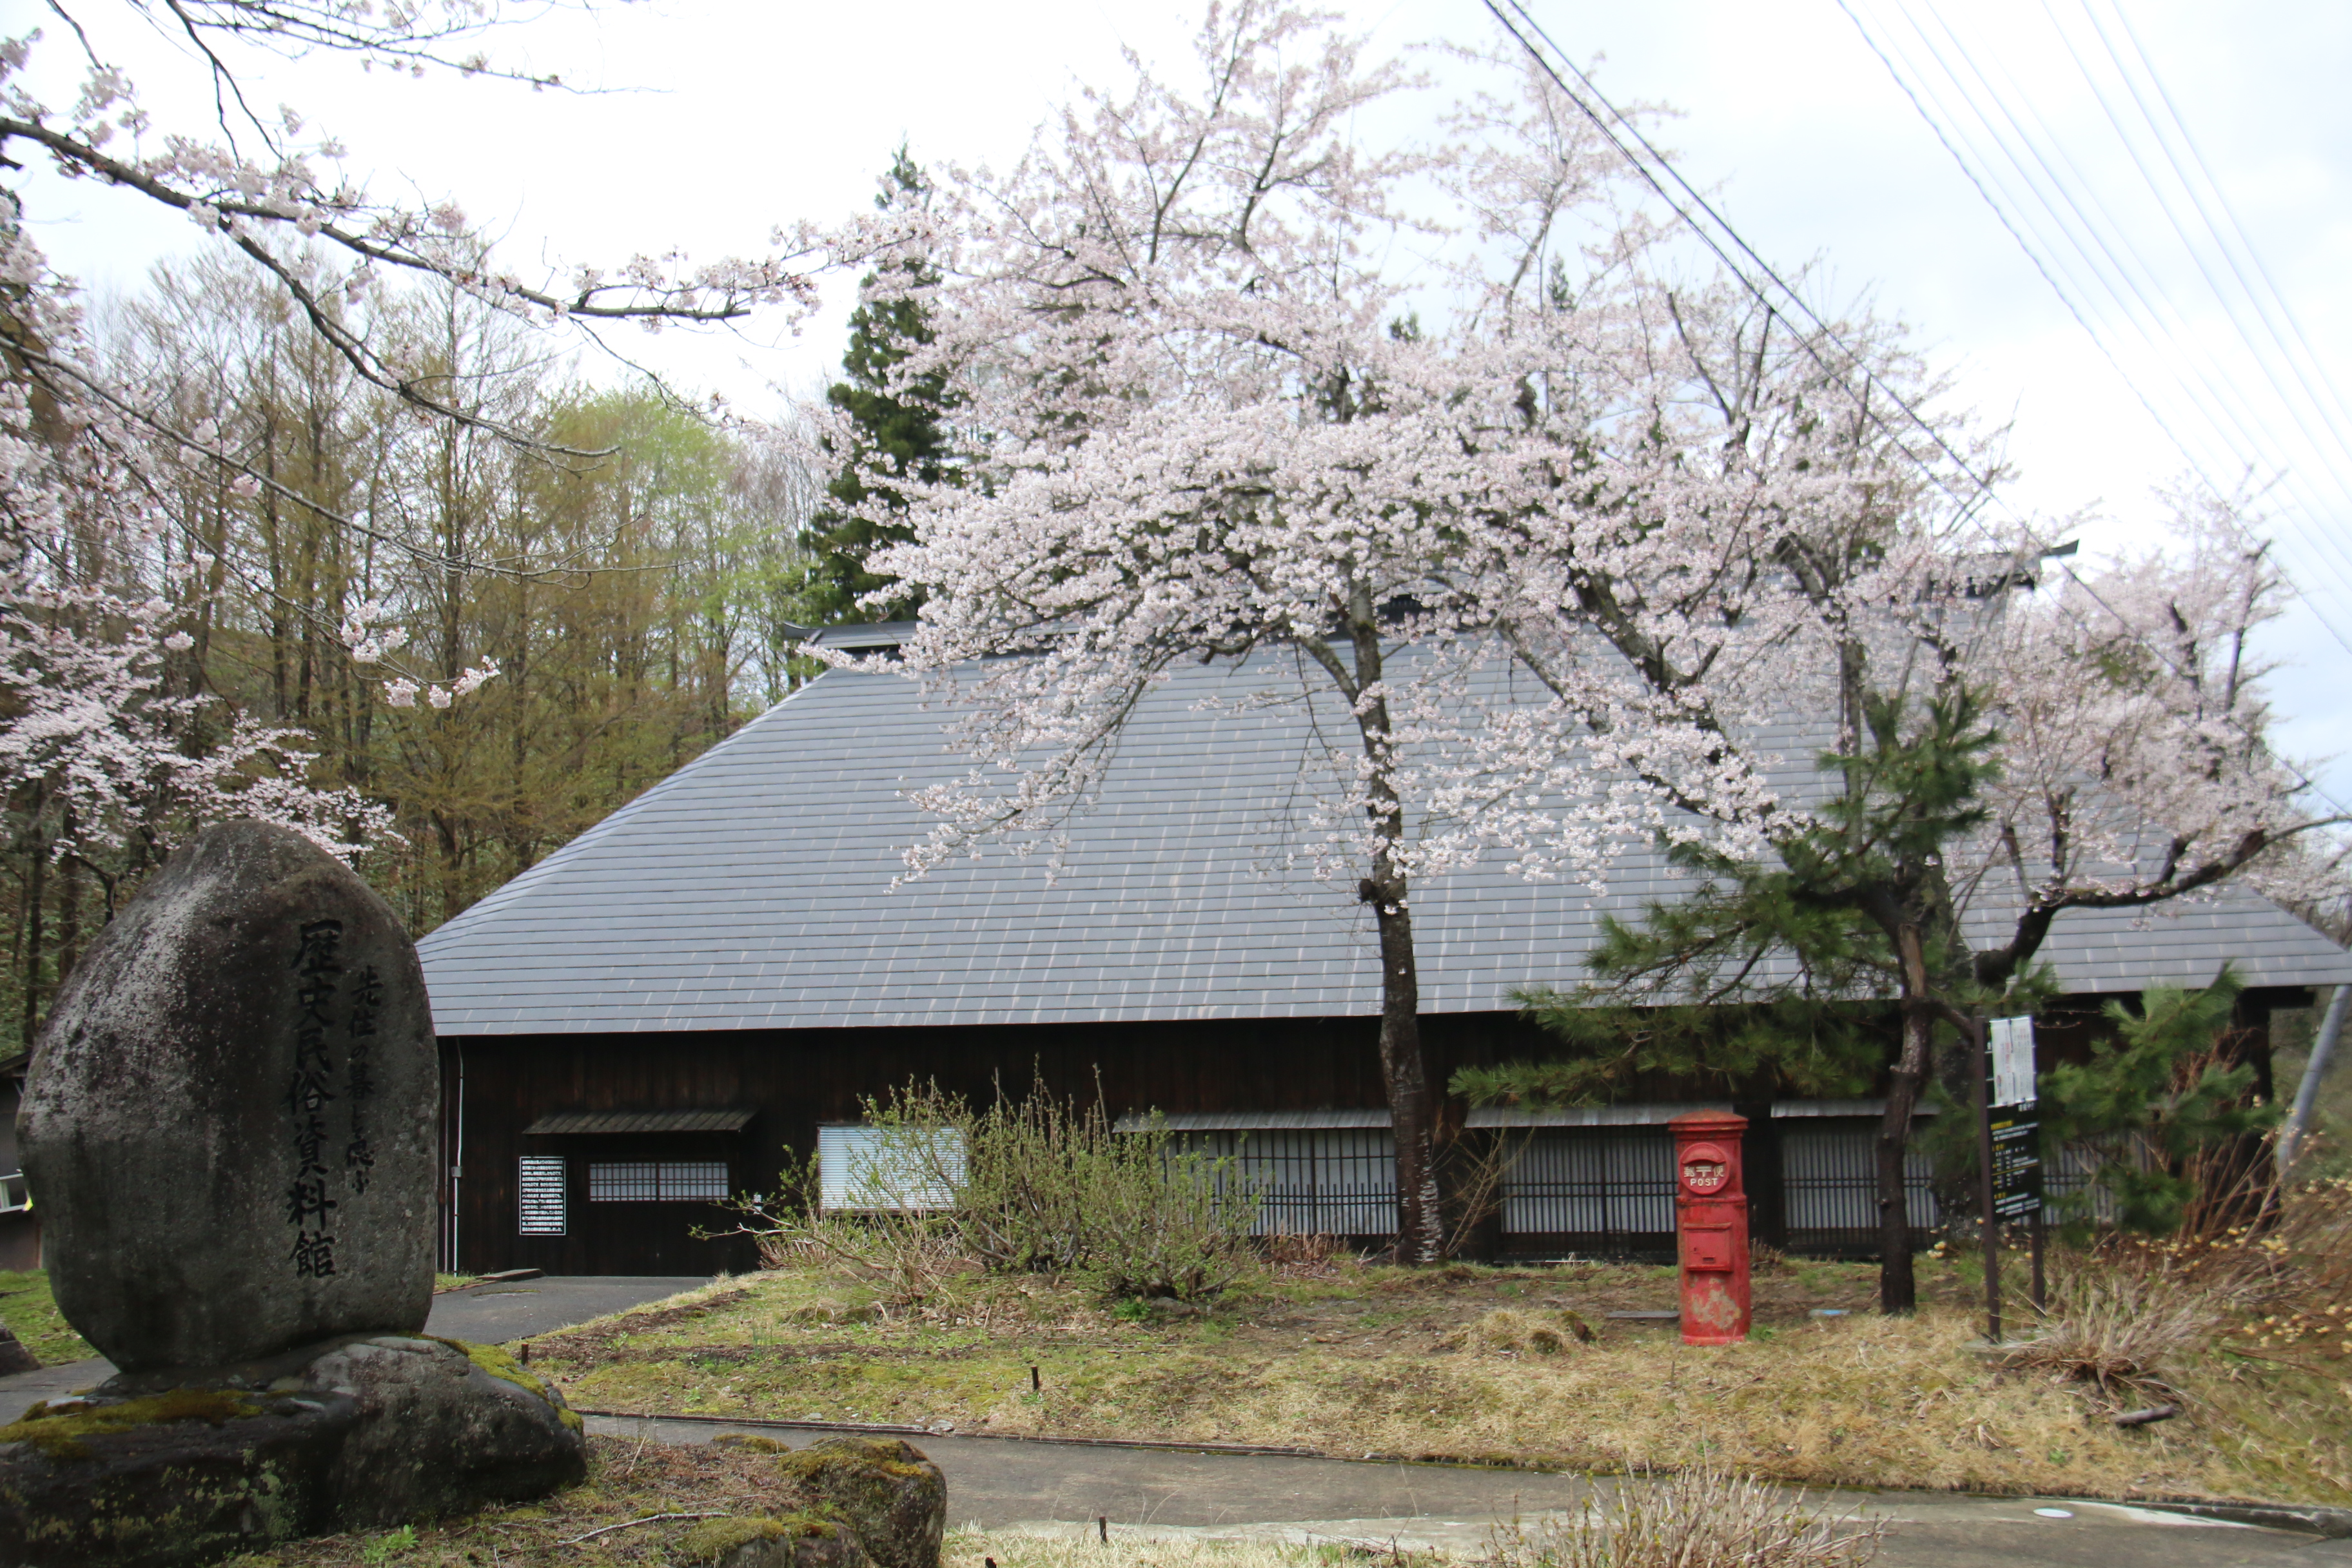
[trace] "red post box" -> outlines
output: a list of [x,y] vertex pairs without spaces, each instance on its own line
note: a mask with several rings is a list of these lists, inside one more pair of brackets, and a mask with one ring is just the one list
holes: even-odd
[[1744,1188],[1741,1146],[1747,1119],[1734,1114],[1696,1113],[1675,1117],[1668,1123],[1675,1140],[1676,1215],[1680,1273],[1682,1335],[1686,1345],[1717,1345],[1743,1342],[1751,1323],[1751,1301],[1748,1202]]

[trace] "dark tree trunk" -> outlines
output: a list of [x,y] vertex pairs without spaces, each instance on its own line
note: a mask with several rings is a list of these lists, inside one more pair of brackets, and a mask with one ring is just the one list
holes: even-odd
[[26,916],[23,973],[22,1046],[31,1049],[39,1022],[47,846],[41,826],[42,799],[39,790],[35,792],[28,852],[29,857],[26,889]]
[[1443,1250],[1444,1226],[1435,1149],[1437,1107],[1426,1067],[1418,1019],[1417,973],[1403,878],[1374,879],[1382,890],[1374,900],[1383,968],[1383,999],[1380,1047],[1383,1080],[1392,1115],[1396,1151],[1399,1230],[1395,1255],[1401,1263],[1423,1264],[1437,1261]]
[[1905,1314],[1916,1310],[1916,1300],[1906,1198],[1905,1168],[1910,1123],[1926,1076],[1929,1021],[1922,1009],[1906,1008],[1904,1044],[1891,1079],[1886,1108],[1875,1142],[1881,1257],[1880,1310],[1887,1314]]
[[1752,1240],[1778,1250],[1787,1247],[1788,1235],[1780,1138],[1771,1100],[1736,1101],[1732,1110],[1748,1121],[1741,1140],[1744,1182],[1749,1194],[1749,1233]]
[[[77,963],[81,934],[80,910],[82,895],[79,851],[68,853],[60,863],[58,874],[58,925],[57,978],[61,986]],[[76,831],[76,821],[70,806],[61,813],[60,838],[71,844]]]
[[1894,934],[1902,973],[1902,1044],[1890,1080],[1887,1105],[1875,1143],[1881,1257],[1880,1310],[1887,1314],[1907,1314],[1916,1308],[1916,1291],[1907,1210],[1905,1167],[1911,1121],[1929,1068],[1933,1017],[1922,934],[1916,921],[1902,921]]
[[1370,874],[1360,885],[1360,896],[1374,911],[1380,942],[1382,985],[1380,1059],[1394,1131],[1399,1227],[1393,1257],[1402,1264],[1434,1263],[1443,1254],[1445,1232],[1436,1148],[1438,1109],[1419,1030],[1417,969],[1408,902],[1409,882],[1396,858],[1404,841],[1404,809],[1394,786],[1393,730],[1384,697],[1364,697],[1383,679],[1383,653],[1376,608],[1364,589],[1356,589],[1347,610],[1354,660],[1351,678],[1327,651],[1319,656],[1337,677],[1355,710],[1369,769],[1367,812],[1372,833]]

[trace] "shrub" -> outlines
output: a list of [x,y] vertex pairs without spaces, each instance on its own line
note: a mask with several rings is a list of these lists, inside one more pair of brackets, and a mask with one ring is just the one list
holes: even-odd
[[2243,983],[2226,967],[2213,984],[2197,992],[2153,986],[2143,993],[2138,1013],[2112,1001],[2104,1009],[2115,1038],[2095,1041],[2089,1062],[2059,1064],[2041,1078],[2041,1114],[2044,1147],[2078,1146],[2096,1160],[2090,1190],[2077,1203],[2087,1210],[2105,1199],[2122,1228],[2158,1235],[2210,1225],[2221,1215],[2245,1218],[2246,1175],[2258,1168],[2260,1138],[2278,1121],[2278,1109],[2253,1097],[2254,1068],[2242,1060],[2231,1019]]
[[1596,1485],[1588,1506],[1575,1515],[1546,1521],[1531,1531],[1515,1526],[1496,1537],[1494,1556],[1506,1568],[1858,1568],[1875,1556],[1884,1534],[1884,1522],[1832,1510],[1798,1492],[1721,1470],[1700,1468],[1661,1479],[1643,1474]]
[[754,1236],[765,1268],[807,1259],[828,1261],[878,1287],[887,1304],[908,1305],[927,1299],[960,1268],[1053,1273],[1083,1279],[1114,1300],[1164,1296],[1188,1301],[1218,1293],[1255,1261],[1247,1242],[1258,1211],[1255,1194],[1240,1189],[1229,1162],[1186,1151],[1158,1121],[1137,1131],[1118,1131],[1099,1103],[1081,1108],[1058,1100],[1040,1086],[1019,1102],[1001,1096],[983,1111],[932,1085],[911,1085],[864,1108],[874,1132],[866,1164],[838,1211],[826,1212],[814,1161],[786,1169],[776,1196],[752,1195],[730,1202],[740,1221],[732,1233]]
[[787,1163],[774,1194],[741,1194],[719,1204],[737,1216],[737,1225],[722,1232],[696,1227],[697,1237],[744,1234],[752,1237],[764,1270],[810,1264],[829,1267],[874,1289],[883,1309],[913,1307],[932,1298],[950,1276],[972,1267],[971,1255],[950,1215],[926,1208],[880,1207],[828,1212],[823,1204],[819,1173],[814,1158]]
[[[1186,1151],[1156,1118],[1140,1131],[1117,1131],[1099,1101],[1082,1108],[1056,1100],[1040,1085],[1020,1102],[1001,1096],[983,1113],[963,1116],[965,1167],[955,1212],[971,1252],[990,1268],[1065,1273],[1086,1278],[1110,1298],[1171,1297],[1188,1301],[1214,1294],[1231,1283],[1253,1260],[1247,1245],[1258,1208],[1255,1194],[1238,1189],[1229,1162]],[[933,1090],[930,1104],[915,1095],[898,1098],[877,1121],[913,1109],[925,1117],[947,1114]]]

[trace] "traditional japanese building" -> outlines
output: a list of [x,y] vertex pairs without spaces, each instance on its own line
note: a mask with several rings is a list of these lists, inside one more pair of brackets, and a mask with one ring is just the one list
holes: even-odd
[[[724,1224],[710,1197],[772,1185],[789,1152],[855,1155],[864,1100],[919,1079],[973,1096],[1025,1092],[1035,1073],[1058,1093],[1100,1095],[1116,1116],[1149,1115],[1244,1159],[1265,1187],[1266,1225],[1372,1239],[1394,1227],[1391,1153],[1376,1051],[1380,988],[1375,935],[1350,874],[1318,876],[1314,805],[1301,763],[1353,733],[1346,717],[1306,704],[1234,706],[1250,693],[1300,685],[1286,653],[1187,668],[1151,691],[1124,733],[1100,799],[1072,816],[1055,863],[1000,851],[902,883],[903,852],[930,829],[909,793],[967,772],[919,686],[890,672],[837,670],[823,676],[421,942],[444,1062],[444,1267],[472,1272],[526,1266],[572,1273],[680,1273],[751,1265],[747,1242],[693,1240],[693,1228]],[[1461,1066],[1546,1054],[1549,1042],[1509,1002],[1514,987],[1574,982],[1598,920],[1686,889],[1649,848],[1623,854],[1603,889],[1522,879],[1498,862],[1423,881],[1413,893],[1424,1032],[1439,1082]],[[1591,1110],[1535,1113],[1449,1110],[1474,1129],[1518,1126],[1526,1143],[1503,1197],[1501,1247],[1527,1255],[1670,1250],[1672,1217],[1666,1121],[1698,1097],[1659,1083],[1640,1099]],[[2042,953],[2086,1020],[2103,997],[2210,981],[2226,960],[2248,981],[2247,1023],[2352,977],[2352,957],[2286,911],[2243,889],[2152,914],[2068,911]],[[1874,1246],[1870,1132],[1878,1102],[1780,1100],[1762,1090],[1737,1106],[1757,1121],[1748,1159],[1759,1236],[1794,1250],[1865,1252]],[[895,627],[829,633],[837,645],[887,647]],[[1934,1217],[1924,1164],[1915,1177],[1914,1219]],[[1970,918],[1999,929],[1998,889]],[[1809,758],[1816,744],[1792,729],[1786,754]]]

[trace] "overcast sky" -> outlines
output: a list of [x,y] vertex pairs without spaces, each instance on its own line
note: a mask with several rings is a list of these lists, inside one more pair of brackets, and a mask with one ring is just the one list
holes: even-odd
[[[2352,752],[2352,657],[2320,618],[2352,636],[2352,452],[2328,378],[2352,345],[2352,308],[2342,287],[2352,255],[2351,6],[2318,4],[2221,6],[2121,0],[2131,28],[2311,348],[2240,308],[2258,359],[2219,301],[2231,282],[2224,255],[2184,248],[2107,117],[2133,112],[2121,79],[2105,74],[2094,16],[2128,49],[2109,0],[1847,0],[1885,46],[1906,51],[1952,130],[1972,132],[1954,82],[1933,76],[1927,45],[1997,121],[1999,98],[2107,228],[2109,263],[2134,273],[2162,329],[2150,340],[2105,321],[2106,352],[2072,316],[1834,0],[1527,0],[1528,11],[1618,99],[1673,106],[1660,140],[1764,256],[1780,267],[1820,262],[1812,288],[1823,306],[1864,296],[1906,321],[1957,375],[1966,402],[2014,426],[2015,505],[2046,519],[2094,514],[2075,529],[2092,550],[2127,548],[2157,527],[2150,489],[2189,467],[2228,484],[2250,463],[2278,478],[2279,549],[2308,599],[2271,640],[2292,667],[2274,683],[2294,750],[2314,759]],[[1197,11],[1059,0],[854,6],[787,0],[651,0],[534,19],[495,48],[603,93],[538,93],[490,81],[394,81],[328,60],[257,68],[248,96],[292,104],[350,147],[349,167],[379,189],[451,197],[502,239],[508,266],[622,258],[634,250],[758,253],[777,222],[834,220],[869,198],[875,176],[902,137],[920,161],[1007,163],[1076,82],[1120,80],[1122,46],[1171,66],[1184,60]],[[58,264],[100,289],[135,288],[148,267],[196,243],[186,226],[120,195],[33,176],[26,216]],[[838,362],[847,287],[833,286],[824,313],[799,332],[651,345],[657,363],[757,412],[820,384]],[[206,108],[186,61],[100,4],[101,47],[126,61],[163,124]],[[1492,38],[1477,0],[1373,0],[1343,7],[1383,46]],[[0,0],[13,34],[47,19],[34,0]],[[2352,799],[2352,757],[2338,756],[2322,776],[2338,798]],[[2053,244],[2053,261],[2083,285],[2089,265]],[[71,91],[46,72],[37,80],[53,105]],[[2143,138],[2142,155],[2166,178],[2160,150]]]

